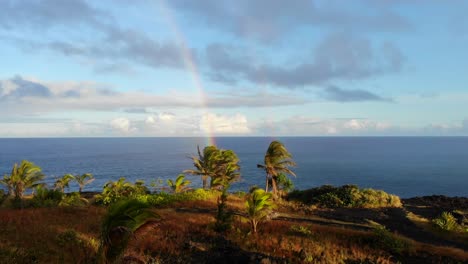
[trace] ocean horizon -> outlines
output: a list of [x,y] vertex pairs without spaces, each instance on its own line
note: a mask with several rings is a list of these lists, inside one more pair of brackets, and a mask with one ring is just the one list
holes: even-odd
[[[405,198],[426,195],[468,196],[468,137],[438,137],[394,136],[364,137],[360,136],[302,137],[220,137],[213,138],[219,148],[234,150],[240,159],[242,180],[231,186],[231,191],[248,191],[251,185],[264,186],[264,172],[255,166],[261,162],[271,140],[278,139],[284,143],[298,165],[294,170],[298,176],[292,179],[296,189],[305,189],[328,184],[334,185],[355,184],[361,187],[380,189]],[[68,137],[66,138],[0,138],[0,171],[2,175],[10,173],[11,167],[22,160],[29,160],[40,166],[46,175],[45,182],[50,185],[59,177],[67,173],[77,174],[92,173],[96,179],[93,183],[85,187],[84,191],[100,191],[107,181],[125,177],[128,181],[144,180],[148,186],[151,181],[173,179],[184,170],[193,168],[190,157],[197,154],[197,146],[204,147],[211,141],[206,137]],[[200,177],[188,175],[193,187],[201,187]],[[72,186],[69,191],[75,191],[77,186]]]

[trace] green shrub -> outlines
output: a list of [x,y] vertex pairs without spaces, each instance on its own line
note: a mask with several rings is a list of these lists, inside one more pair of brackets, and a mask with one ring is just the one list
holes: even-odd
[[170,205],[177,202],[189,201],[206,200],[211,199],[217,196],[221,192],[213,190],[196,189],[181,193],[167,193],[163,192],[152,194],[148,194],[138,195],[134,197],[136,199],[141,202],[147,203],[152,206],[158,207],[162,207]]
[[74,193],[67,194],[64,196],[59,204],[61,206],[84,206],[88,204],[88,200],[84,198],[82,198],[79,192],[72,192]]
[[109,181],[104,185],[102,193],[95,195],[95,203],[107,205],[114,203],[119,200],[129,198],[134,198],[138,196],[146,194],[150,191],[144,186],[144,182],[138,179],[133,185],[131,182],[127,182],[123,176],[119,180],[115,181]]
[[461,229],[455,218],[451,213],[447,212],[443,212],[439,217],[432,220],[432,223],[438,228],[442,230],[449,231],[454,231],[461,230]]
[[311,204],[323,207],[329,207],[334,208],[338,207],[359,208],[399,207],[402,207],[401,202],[398,196],[392,195],[380,190],[368,189],[361,189],[354,185],[345,185],[340,187],[336,187],[329,185],[325,185],[323,186],[302,191],[296,190],[288,194],[288,200],[299,201],[306,204]]
[[56,190],[48,189],[45,187],[40,186],[36,188],[36,191],[31,201],[31,206],[34,207],[53,207],[58,205],[61,201],[63,197],[63,193],[59,190]]
[[377,245],[380,245],[380,247],[393,253],[401,255],[402,253],[411,251],[412,249],[412,245],[409,241],[402,238],[392,233],[384,227],[383,226],[379,226],[374,229],[374,233],[376,240]]
[[301,236],[308,237],[312,235],[312,232],[308,227],[300,225],[293,225],[290,227],[290,231],[293,233],[297,234]]

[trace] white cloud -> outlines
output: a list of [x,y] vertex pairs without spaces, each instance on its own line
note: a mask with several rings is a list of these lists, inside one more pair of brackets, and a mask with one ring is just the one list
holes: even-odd
[[112,120],[111,120],[110,124],[113,129],[118,131],[122,133],[126,133],[135,132],[136,130],[136,128],[131,127],[131,123],[129,119],[128,118],[120,117]]
[[270,121],[259,124],[257,128],[258,132],[265,135],[291,135],[306,136],[329,135],[353,135],[358,134],[362,135],[371,134],[384,134],[397,128],[386,122],[366,119],[349,118],[339,119],[325,119],[306,116],[293,116],[283,120],[274,122]]
[[[195,99],[200,97],[195,93],[185,92],[181,93],[173,92],[165,94],[158,94],[139,91],[118,91],[109,85],[93,82],[76,82],[72,81],[56,82],[50,82],[17,76],[13,78],[0,81],[0,99],[2,103],[0,107],[0,116],[15,113],[20,114],[43,113],[50,113],[68,111],[120,111],[124,109],[152,109],[156,108],[175,109],[188,108],[192,109],[215,108],[267,107],[276,106],[300,105],[307,102],[295,96],[273,93],[266,93],[260,94],[249,91],[234,94],[230,93],[217,93],[210,96],[204,101]],[[164,112],[158,115],[158,121],[170,121],[175,118],[171,112]]]
[[159,119],[159,120],[164,121],[170,121],[174,120],[175,116],[173,113],[163,112],[165,113],[162,113],[158,115]]
[[251,132],[251,129],[249,128],[247,120],[245,116],[240,114],[236,114],[232,116],[225,115],[221,115],[210,113],[206,113],[201,117],[200,124],[200,130],[207,133],[224,134],[246,134]]
[[155,116],[148,116],[145,121],[145,124],[150,125],[152,125],[156,123],[156,119]]

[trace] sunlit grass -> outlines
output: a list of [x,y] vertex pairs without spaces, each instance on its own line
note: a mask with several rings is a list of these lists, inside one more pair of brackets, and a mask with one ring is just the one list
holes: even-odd
[[[278,214],[288,217],[263,223],[256,234],[252,233],[245,212],[245,197],[231,194],[228,198],[228,209],[235,213],[231,231],[221,235],[215,232],[213,227],[217,205],[217,196],[213,195],[202,200],[192,200],[178,201],[154,209],[161,217],[159,221],[149,223],[141,228],[134,234],[124,255],[144,262],[157,261],[161,263],[186,263],[194,259],[201,261],[209,257],[226,243],[232,243],[239,251],[282,259],[287,259],[293,263],[395,263],[400,260],[429,257],[444,262],[451,260],[468,261],[468,252],[461,249],[431,245],[414,241],[389,231],[383,234],[389,244],[382,243],[382,236],[378,236],[372,229],[372,224],[355,223],[322,218],[314,215],[312,210],[306,214],[301,211],[295,212],[290,205],[280,206]],[[12,263],[28,263],[32,258],[39,263],[88,263],[95,257],[99,243],[100,224],[107,208],[98,206],[78,207],[30,208],[26,209],[0,209],[0,259],[5,259]],[[432,228],[430,220],[409,212],[406,217],[422,228]],[[398,252],[391,251],[394,244]],[[403,243],[401,250],[398,243]]]

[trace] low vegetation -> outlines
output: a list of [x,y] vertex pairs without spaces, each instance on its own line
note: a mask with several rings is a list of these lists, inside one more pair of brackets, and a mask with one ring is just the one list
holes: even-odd
[[287,199],[293,201],[298,201],[305,204],[314,205],[321,207],[337,208],[341,207],[354,208],[370,208],[393,207],[401,207],[402,205],[399,196],[392,195],[380,190],[368,189],[361,189],[354,185],[345,185],[340,187],[336,187],[329,185],[325,185],[320,187],[301,191],[296,190],[288,194]]
[[[232,150],[225,150],[210,146],[198,151],[198,156],[192,158],[195,169],[183,171],[189,174],[201,176],[204,188],[190,188],[191,183],[182,173],[162,187],[162,180],[153,192],[141,181],[130,182],[123,177],[115,181],[109,181],[102,187],[102,192],[92,195],[82,193],[84,186],[95,180],[92,174],[65,174],[50,187],[43,183],[44,176],[38,166],[25,160],[0,180],[6,190],[1,190],[0,227],[0,263],[400,263],[460,263],[468,261],[468,252],[463,250],[467,244],[462,240],[451,240],[445,236],[438,241],[428,241],[414,235],[415,229],[400,229],[408,232],[411,238],[395,232],[396,224],[388,221],[395,218],[395,209],[406,217],[399,198],[381,191],[349,185],[339,187],[325,186],[302,191],[287,192],[294,186],[288,175],[296,175],[289,169],[295,165],[290,154],[280,142],[274,140],[267,150],[263,164],[257,166],[266,172],[266,190],[254,187],[248,192],[229,193],[230,185],[240,179],[239,159]],[[445,212],[434,220],[425,222],[450,233],[464,231],[465,225],[451,214]],[[365,214],[375,213],[374,221],[366,219],[339,218],[339,208],[349,213],[353,210]],[[66,193],[72,183],[78,186],[78,191]],[[308,207],[307,211],[297,210],[301,206]],[[328,213],[324,218],[320,210]],[[448,246],[438,246],[439,242]]]
[[468,226],[465,226],[463,222],[459,223],[452,213],[448,212],[444,212],[438,217],[433,219],[432,222],[434,226],[440,230],[454,232],[468,232]]

